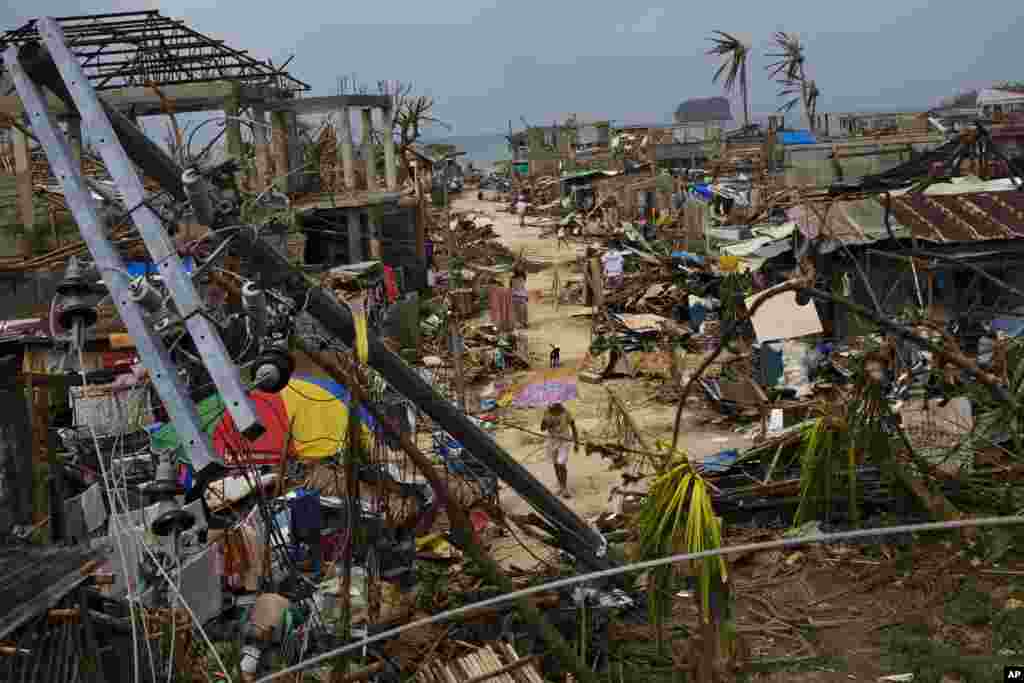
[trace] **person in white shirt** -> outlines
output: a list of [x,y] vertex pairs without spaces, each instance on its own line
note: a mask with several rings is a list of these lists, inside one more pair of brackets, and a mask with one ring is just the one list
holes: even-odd
[[610,250],[603,255],[601,259],[607,282],[608,288],[618,288],[622,283],[623,278],[624,258],[622,252],[615,250]]
[[525,220],[528,208],[528,203],[524,194],[520,194],[516,204],[516,210],[519,216],[519,223],[520,227],[525,227]]

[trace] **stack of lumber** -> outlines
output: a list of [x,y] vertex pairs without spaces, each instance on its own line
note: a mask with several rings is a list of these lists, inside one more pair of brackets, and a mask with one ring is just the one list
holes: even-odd
[[521,658],[509,644],[499,642],[487,646],[447,664],[433,662],[424,666],[418,673],[415,679],[417,683],[481,683],[485,681],[496,683],[543,683],[543,679],[535,668],[536,656]]

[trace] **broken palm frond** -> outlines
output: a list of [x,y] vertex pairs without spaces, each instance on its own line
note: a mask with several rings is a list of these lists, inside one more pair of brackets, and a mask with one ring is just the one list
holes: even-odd
[[[634,474],[643,471],[646,465],[650,464],[660,471],[665,463],[659,462],[652,462],[654,454],[648,447],[638,426],[621,400],[607,385],[608,399],[605,414],[605,428],[601,435],[612,443],[602,444],[605,453],[611,453],[614,468],[624,468],[631,463]],[[614,450],[613,443],[621,446],[621,450]]]
[[[797,526],[830,512],[834,490],[846,480],[850,520],[856,523],[859,519],[857,477],[857,466],[866,455],[882,466],[890,462],[890,436],[885,427],[886,410],[880,385],[869,380],[866,373],[862,373],[858,391],[847,402],[830,405],[830,413],[814,421],[802,429],[801,472],[801,497],[795,520]],[[836,468],[845,464],[845,470]]]
[[974,434],[977,439],[992,444],[1008,441],[1014,446],[1006,452],[1011,459],[1018,461],[1024,460],[1024,411],[1021,407],[1024,403],[1024,342],[1013,340],[1002,343],[997,355],[993,349],[993,361],[1000,357],[998,372],[1008,380],[1008,392],[1018,400],[1009,402],[996,400],[985,388],[972,383],[965,388],[965,392],[977,407],[978,419]]
[[[721,547],[721,523],[711,506],[711,497],[706,482],[684,455],[675,459],[653,483],[639,515],[640,551],[644,559],[660,558],[682,551],[694,553]],[[659,644],[664,645],[664,625],[671,608],[674,592],[675,568],[668,565],[652,570],[649,582],[651,619],[658,627]],[[711,623],[711,591],[720,591],[728,579],[727,565],[721,557],[698,560],[697,567],[700,605],[704,623]],[[665,450],[666,444],[658,444]]]

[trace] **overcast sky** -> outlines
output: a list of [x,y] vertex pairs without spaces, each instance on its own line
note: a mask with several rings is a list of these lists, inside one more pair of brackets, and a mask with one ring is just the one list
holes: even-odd
[[532,124],[547,123],[570,112],[628,122],[662,122],[682,99],[720,94],[711,80],[717,62],[704,54],[710,32],[718,28],[744,37],[755,46],[750,75],[754,114],[772,113],[777,105],[775,86],[764,71],[773,31],[797,32],[806,45],[807,69],[822,90],[819,111],[925,108],[962,87],[974,87],[1005,79],[1024,80],[1024,1],[986,0],[975,5],[947,0],[860,0],[856,2],[806,1],[687,3],[610,2],[599,0],[447,0],[431,4],[420,0],[292,0],[284,3],[253,0],[202,0],[78,2],[71,0],[10,0],[0,11],[3,28],[15,28],[30,18],[154,8],[254,56],[279,62],[295,54],[290,73],[312,85],[314,95],[334,94],[338,75],[356,73],[369,83],[383,78],[411,81],[437,99],[437,115],[453,124],[458,135],[500,131],[523,116]]

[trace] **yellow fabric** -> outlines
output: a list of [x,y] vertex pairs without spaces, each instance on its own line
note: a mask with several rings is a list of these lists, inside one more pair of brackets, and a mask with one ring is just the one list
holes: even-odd
[[[332,456],[345,447],[347,443],[349,413],[347,405],[326,389],[310,382],[293,380],[280,394],[292,425],[291,439],[294,453],[298,459],[322,459]],[[361,428],[363,436],[363,446],[368,448],[372,441],[372,435],[368,426],[363,424]]]
[[719,266],[722,271],[729,272],[736,272],[739,266],[739,257],[730,255],[722,255],[719,259]]
[[355,348],[357,357],[360,363],[366,363],[368,359],[368,348],[367,323],[365,309],[362,304],[351,304],[351,308],[354,321],[355,333]]

